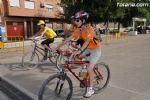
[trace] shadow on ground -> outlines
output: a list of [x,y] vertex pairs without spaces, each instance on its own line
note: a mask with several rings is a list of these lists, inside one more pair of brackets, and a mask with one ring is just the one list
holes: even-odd
[[[27,90],[28,93],[31,93],[37,96],[38,96],[38,95],[40,88],[42,85],[45,79],[46,81],[47,77],[48,76],[50,75],[40,76],[42,75],[39,75],[43,73],[37,74],[39,73],[34,74],[36,73],[31,73],[31,72],[29,73],[19,73],[15,74],[9,73],[11,74],[7,74],[4,76],[11,80],[13,80],[14,83],[17,83],[17,85],[22,87]],[[84,94],[84,89],[82,89],[78,86],[74,86],[73,89],[73,95],[71,100],[84,100],[84,98],[82,96],[83,92]],[[61,100],[63,100],[62,98]]]
[[49,63],[48,62],[40,64],[35,68],[33,69],[29,69],[25,67],[23,67],[21,63],[17,62],[12,62],[14,63],[0,63],[0,66],[4,66],[9,68],[10,71],[24,71],[35,70],[36,69],[43,73],[54,73],[58,72],[58,70],[55,66],[55,64]]

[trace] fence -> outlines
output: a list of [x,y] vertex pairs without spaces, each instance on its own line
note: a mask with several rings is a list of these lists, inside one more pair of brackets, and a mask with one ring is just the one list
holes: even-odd
[[17,53],[15,52],[20,53],[24,53],[24,40],[23,36],[6,36],[1,38],[4,40],[0,42],[0,53],[15,53],[13,52]]
[[114,34],[110,34],[108,31],[105,35],[105,42],[106,44],[110,44],[112,42],[116,40],[122,40],[128,42],[128,34],[127,33],[119,32],[115,32]]

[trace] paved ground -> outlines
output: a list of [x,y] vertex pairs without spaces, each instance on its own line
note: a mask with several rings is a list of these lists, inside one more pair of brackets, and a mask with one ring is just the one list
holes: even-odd
[[[111,44],[107,45],[102,44],[102,56],[100,61],[102,61],[109,65],[111,73],[110,83],[109,84],[107,88],[102,92],[93,96],[87,100],[150,100],[150,72],[150,40],[150,34],[145,35],[131,36],[130,35],[128,43],[124,42],[126,41],[113,41]],[[20,66],[20,59],[22,54],[16,53],[17,54],[13,54],[13,56],[9,54],[5,54],[5,59],[1,60],[0,61],[0,74],[11,81],[26,92],[33,96],[35,98],[37,98],[38,91],[42,83],[48,76],[53,74],[57,72],[57,70],[54,66],[54,65],[47,63],[43,64],[42,63],[38,69],[27,71],[21,71],[13,69],[16,66]],[[79,84],[77,81],[73,80],[74,87],[76,88],[74,91],[73,100],[81,100],[83,99],[81,95],[83,91],[80,91],[79,86],[78,88]]]
[[6,96],[8,95],[6,95],[2,92],[0,90],[0,100],[12,100]]

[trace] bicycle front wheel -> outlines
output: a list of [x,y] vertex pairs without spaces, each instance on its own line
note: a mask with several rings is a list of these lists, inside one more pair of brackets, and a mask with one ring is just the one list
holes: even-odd
[[96,64],[96,65],[94,69],[94,84],[93,82],[94,86],[93,87],[96,93],[98,93],[102,90],[108,85],[110,77],[110,71],[108,65],[107,65],[103,63],[100,63]]
[[41,88],[40,89],[38,96],[38,100],[70,100],[73,92],[73,88],[71,79],[65,74],[63,74],[59,73],[61,74],[56,74],[52,76],[51,76],[43,83]]
[[29,52],[25,54],[22,58],[22,67],[29,69],[33,69],[36,68],[39,64],[39,57],[37,53],[33,52]]

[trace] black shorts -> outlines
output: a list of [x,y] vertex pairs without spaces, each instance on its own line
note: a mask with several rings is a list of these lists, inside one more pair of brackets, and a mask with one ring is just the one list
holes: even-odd
[[45,45],[49,46],[49,44],[54,42],[54,38],[49,39],[51,38],[47,39],[41,42],[42,45],[47,44]]
[[82,47],[84,43],[84,40],[82,39],[78,39],[77,41],[77,45],[80,45]]

